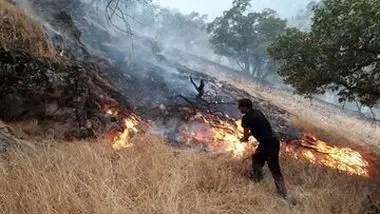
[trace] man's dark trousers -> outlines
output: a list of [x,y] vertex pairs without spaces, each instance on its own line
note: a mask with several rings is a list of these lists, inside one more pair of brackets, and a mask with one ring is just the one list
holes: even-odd
[[[259,146],[256,151],[253,155],[252,157],[252,161],[253,175],[250,176],[257,182],[261,181],[263,179],[262,170],[262,169],[266,161],[270,170],[276,186],[278,192],[282,197],[286,197],[287,192],[284,180],[279,163],[279,156],[280,146],[279,142],[275,145],[279,145],[274,148],[273,147],[269,148],[261,147]],[[277,142],[277,139],[268,139],[271,140],[276,140]]]

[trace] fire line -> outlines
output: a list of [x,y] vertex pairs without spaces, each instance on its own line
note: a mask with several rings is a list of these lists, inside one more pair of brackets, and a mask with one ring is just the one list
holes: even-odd
[[[282,147],[287,154],[298,159],[306,160],[312,163],[321,165],[351,174],[369,177],[369,164],[359,152],[347,147],[341,148],[329,145],[325,142],[317,139],[317,137],[310,133],[305,133],[302,139],[289,142],[281,141]],[[249,143],[244,143],[240,142],[240,139],[243,135],[243,129],[240,120],[234,121],[225,121],[214,115],[207,115],[199,114],[197,119],[207,125],[202,129],[195,130],[190,127],[183,131],[184,142],[188,144],[196,142],[200,142],[206,144],[210,152],[230,152],[236,157],[241,157],[248,153],[252,153],[256,147],[257,143],[253,137],[250,138]]]
[[[234,120],[230,118],[222,119],[218,116],[210,114],[203,114],[198,112],[190,121],[184,122],[184,127],[181,131],[182,142],[189,145],[197,143],[201,143],[206,146],[208,151],[218,153],[232,153],[234,157],[240,158],[253,152],[257,145],[256,140],[251,136],[248,143],[243,143],[239,140],[243,137],[243,131],[240,120]],[[305,133],[302,139],[289,142],[282,141],[281,144],[284,152],[297,159],[307,160],[312,163],[321,165],[351,174],[369,177],[369,164],[359,152],[349,148],[341,148],[329,145],[325,142],[320,140],[314,135],[310,133]],[[115,100],[103,103],[102,110],[109,115],[118,117],[123,119],[123,129],[119,126],[111,128],[108,132],[106,137],[111,142],[114,149],[120,149],[132,146],[130,139],[132,135],[139,132],[138,127],[142,120],[139,116],[132,113],[125,113]]]

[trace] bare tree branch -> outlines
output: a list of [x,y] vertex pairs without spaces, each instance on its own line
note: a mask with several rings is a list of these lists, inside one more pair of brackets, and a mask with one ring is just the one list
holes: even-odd
[[[150,5],[151,1],[152,0],[106,0],[105,11],[106,9],[106,18],[108,23],[117,30],[127,34],[128,36],[132,36],[135,34],[133,34],[130,22],[131,21],[135,22],[139,24],[143,24],[133,16],[128,13],[128,8],[132,6],[133,2],[141,5],[146,6]],[[121,19],[119,20],[124,23],[124,27],[122,27],[116,23],[114,21],[115,18]],[[91,2],[91,6],[96,1],[104,1],[102,0],[94,0]]]

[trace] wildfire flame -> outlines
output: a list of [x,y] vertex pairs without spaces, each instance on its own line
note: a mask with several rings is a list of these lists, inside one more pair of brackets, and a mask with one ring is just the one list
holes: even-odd
[[[359,175],[369,177],[369,164],[359,152],[347,147],[343,148],[329,145],[325,142],[318,139],[312,133],[305,133],[302,139],[297,141],[287,142],[281,141],[284,151],[295,158],[310,161],[311,163],[318,164],[331,168],[346,172],[346,173]],[[240,142],[240,138],[243,137],[243,131],[240,120],[234,121],[233,119],[223,120],[214,115],[205,115],[198,113],[193,120],[198,120],[205,124],[201,129],[199,125],[194,126],[198,128],[188,127],[182,132],[185,139],[185,143],[189,144],[195,142],[200,142],[205,143],[210,151],[215,152],[230,152],[237,157],[241,157],[245,154],[253,152],[257,144],[256,140],[252,136],[247,144]]]
[[117,150],[120,149],[129,147],[132,145],[129,140],[135,134],[139,131],[137,127],[142,120],[138,115],[131,113],[126,113],[119,105],[116,101],[105,101],[102,106],[102,110],[109,115],[117,117],[122,118],[123,122],[124,122],[123,126],[115,126],[110,129],[107,134],[106,138],[112,143],[112,147]]
[[[189,123],[186,123],[183,130],[181,130],[181,135],[185,144],[202,143],[206,145],[208,150],[212,152],[230,152],[236,157],[240,157],[252,153],[255,149],[257,145],[257,141],[251,136],[248,143],[244,143],[239,140],[243,137],[243,130],[240,120],[235,120],[227,117],[222,119],[216,115],[197,113],[195,116],[191,117]],[[329,145],[325,142],[318,139],[312,133],[305,133],[302,139],[289,142],[281,142],[286,153],[298,159],[308,160],[312,163],[321,165],[349,173],[369,177],[369,164],[358,151],[348,148],[343,148]],[[102,110],[108,114],[122,119],[124,124],[111,128],[107,134],[107,139],[111,142],[114,149],[120,149],[129,147],[132,145],[129,140],[134,134],[139,132],[137,127],[142,123],[142,119],[137,115],[125,112],[116,101],[105,101],[102,106]]]
[[295,143],[286,143],[286,152],[292,154],[294,157],[308,160],[311,162],[316,163],[332,168],[349,173],[368,177],[369,175],[368,168],[369,164],[359,152],[347,147],[340,148],[340,147],[327,145],[329,144],[316,138],[313,134],[309,133],[305,133],[303,139],[300,140],[300,147]]
[[213,115],[205,115],[199,113],[191,119],[199,121],[205,125],[196,124],[194,127],[188,126],[187,125],[183,133],[184,140],[186,144],[190,144],[195,141],[205,143],[209,151],[214,152],[231,152],[235,156],[239,157],[243,156],[246,152],[254,150],[255,140],[252,136],[249,139],[249,143],[244,143],[239,140],[243,137],[243,130],[240,125],[240,121],[225,121],[218,118]]

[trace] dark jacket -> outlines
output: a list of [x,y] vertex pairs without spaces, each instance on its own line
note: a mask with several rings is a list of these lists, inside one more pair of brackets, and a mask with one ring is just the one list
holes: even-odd
[[245,128],[249,129],[254,138],[259,142],[259,146],[258,148],[259,150],[270,151],[278,151],[279,147],[279,142],[277,138],[275,136],[270,123],[266,118],[264,114],[259,110],[255,109],[251,109],[243,116],[242,121],[242,127]]

